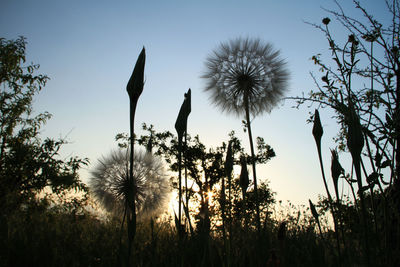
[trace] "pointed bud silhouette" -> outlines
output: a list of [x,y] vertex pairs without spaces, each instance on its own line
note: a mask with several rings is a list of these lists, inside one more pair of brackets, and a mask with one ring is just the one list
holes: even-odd
[[183,102],[181,107],[175,124],[175,128],[178,134],[178,139],[180,143],[181,144],[183,136],[187,129],[187,123],[188,117],[191,111],[191,90],[190,88],[186,94],[185,92],[184,98],[184,102]]
[[243,155],[241,158],[241,171],[239,183],[242,189],[243,194],[243,198],[244,198],[249,184],[249,178],[248,174],[246,158]]
[[317,144],[318,148],[320,148],[322,135],[323,135],[323,130],[318,110],[316,108],[314,116],[314,122],[313,126],[312,133]]
[[229,180],[232,173],[233,167],[233,162],[232,145],[232,141],[229,141],[225,163],[224,168],[225,166],[225,173]]
[[353,158],[354,159],[358,159],[361,157],[361,153],[364,145],[364,140],[362,128],[359,117],[355,111],[353,105],[349,100],[348,114],[346,119],[347,123],[347,145],[350,152]]
[[130,98],[131,102],[136,103],[143,90],[144,82],[144,72],[146,55],[145,54],[145,49],[144,46],[138,58],[131,76],[128,82],[127,87],[127,91]]
[[332,149],[331,152],[331,173],[334,184],[335,189],[335,193],[338,201],[338,181],[341,174],[343,174],[344,170],[341,165],[339,161],[338,154],[336,150]]

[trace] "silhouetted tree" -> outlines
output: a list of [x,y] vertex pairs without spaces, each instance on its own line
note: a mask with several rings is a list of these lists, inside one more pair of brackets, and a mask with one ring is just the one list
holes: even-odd
[[[188,176],[197,188],[191,187],[187,189],[189,193],[189,197],[195,197],[202,208],[198,211],[197,215],[198,224],[206,227],[205,232],[209,231],[210,224],[206,222],[210,219],[208,194],[213,191],[215,185],[221,182],[226,175],[224,154],[227,153],[227,144],[223,143],[219,147],[207,149],[198,136],[192,138],[188,135],[188,140],[186,152],[186,159],[185,164],[188,170]],[[137,142],[145,147],[151,136],[154,149],[154,154],[162,156],[166,161],[172,171],[178,172],[178,149],[179,143],[177,138],[169,132],[156,133],[152,126],[143,125],[143,129],[149,131],[149,135],[144,135],[137,138]],[[275,152],[261,137],[257,137],[257,144],[258,152],[254,159],[257,163],[264,164],[275,156]],[[245,154],[240,141],[232,131],[229,135],[229,142],[231,142],[232,156],[232,164],[240,166],[240,156],[243,155],[247,160],[249,156]],[[254,204],[256,191],[252,190],[252,200]],[[123,139],[123,135],[119,135],[117,139]],[[174,187],[177,188],[178,184],[174,181]],[[254,209],[256,205],[249,205]],[[218,214],[219,219],[223,214]],[[220,193],[217,198],[219,201]],[[228,207],[232,206],[228,203]]]
[[44,123],[52,116],[46,112],[32,117],[33,111],[32,102],[33,98],[45,85],[49,77],[34,73],[40,68],[37,64],[24,65],[26,42],[25,38],[21,37],[15,40],[6,40],[0,37],[0,85],[2,89],[0,93],[0,201],[3,211],[7,210],[8,200],[14,199],[17,206],[24,201],[33,197],[45,187],[50,187],[54,193],[59,193],[68,189],[86,190],[85,185],[79,180],[78,171],[81,166],[87,164],[89,160],[73,157],[63,161],[57,157],[62,145],[66,143],[65,139],[55,140],[48,138],[42,141],[39,136],[39,132]]
[[[31,210],[38,206],[44,209],[49,208],[47,200],[40,200],[37,195],[46,189],[61,200],[62,204],[74,206],[72,212],[75,212],[86,198],[87,187],[79,179],[78,171],[82,165],[87,165],[88,160],[75,157],[63,159],[58,154],[66,141],[63,139],[55,140],[47,137],[44,141],[39,136],[41,128],[51,116],[47,111],[34,116],[32,102],[34,98],[46,84],[49,77],[36,73],[40,66],[36,64],[25,64],[26,58],[26,39],[21,37],[15,40],[8,40],[0,38],[0,173],[0,265],[8,266],[12,265],[12,259],[8,255],[10,243],[18,243],[17,235],[13,234],[15,221],[19,222],[24,220],[21,216],[27,216]],[[66,192],[72,190],[82,193],[82,198],[74,197],[70,203],[66,203]],[[19,244],[24,247],[33,248],[34,244],[27,242]],[[23,258],[18,262],[24,262],[27,258]]]

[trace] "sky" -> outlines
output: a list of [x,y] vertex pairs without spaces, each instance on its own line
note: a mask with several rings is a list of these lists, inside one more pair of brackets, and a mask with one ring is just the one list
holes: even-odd
[[[286,60],[290,75],[288,96],[298,96],[316,88],[310,74],[321,75],[310,59],[314,55],[320,53],[329,59],[327,40],[320,31],[305,22],[320,23],[323,18],[329,15],[324,9],[337,10],[337,5],[332,0],[282,1],[264,0],[234,0],[130,1],[44,1],[1,0],[0,5],[0,37],[13,40],[22,35],[27,38],[27,61],[40,64],[40,72],[49,76],[50,80],[34,101],[34,109],[38,112],[49,111],[54,117],[43,127],[42,136],[55,138],[66,137],[70,143],[63,148],[62,157],[75,156],[90,158],[91,164],[80,173],[86,183],[90,175],[90,170],[101,156],[116,148],[115,134],[129,131],[129,99],[125,88],[143,45],[146,49],[145,86],[137,107],[135,126],[139,130],[141,123],[153,124],[157,132],[168,130],[175,133],[174,125],[186,90],[192,89],[192,109],[188,123],[188,134],[199,135],[202,142],[208,147],[218,146],[227,141],[229,131],[234,130],[249,152],[247,133],[243,133],[241,119],[224,113],[212,105],[204,91],[205,81],[200,77],[205,70],[204,60],[220,43],[240,37],[259,38],[280,50],[282,58]],[[295,109],[293,101],[285,100],[269,113],[255,118],[252,122],[253,136],[261,136],[276,151],[276,156],[264,166],[257,166],[257,178],[268,181],[278,200],[289,200],[295,204],[307,204],[308,199],[316,201],[321,193],[325,195],[314,139],[311,133],[312,125],[305,122],[315,107]],[[330,148],[336,147],[332,140],[338,129],[328,110],[319,110],[324,129],[323,144],[325,167],[329,171],[330,161]],[[361,0],[362,4],[379,18],[385,19],[386,6],[383,0]],[[347,34],[332,17],[331,27],[338,40],[347,40]],[[338,1],[349,16],[360,17],[359,10],[354,9],[351,1]],[[344,165],[349,164],[350,159],[343,155]]]

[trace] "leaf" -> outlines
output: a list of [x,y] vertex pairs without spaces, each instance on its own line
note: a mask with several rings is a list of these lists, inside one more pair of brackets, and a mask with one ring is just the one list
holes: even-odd
[[369,185],[374,185],[378,183],[379,173],[375,172],[371,173],[367,178],[367,181]]
[[391,166],[391,160],[387,159],[389,160],[386,160],[381,164],[379,168],[385,168],[389,166]]

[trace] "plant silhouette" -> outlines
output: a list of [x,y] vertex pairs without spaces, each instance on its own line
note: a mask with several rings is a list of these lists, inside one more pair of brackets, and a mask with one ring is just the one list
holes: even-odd
[[[139,98],[143,90],[144,84],[144,72],[146,57],[145,49],[144,46],[137,60],[133,71],[127,85],[126,89],[129,96],[130,108],[130,150],[129,173],[129,182],[131,186],[127,192],[128,199],[130,200],[126,202],[124,216],[124,220],[126,216],[128,228],[128,249],[127,264],[129,264],[129,260],[131,252],[131,248],[133,243],[136,232],[136,201],[134,201],[136,198],[136,194],[133,176],[133,172],[134,146],[134,122],[137,104]],[[129,206],[126,205],[129,203]]]
[[[129,160],[130,156],[127,150],[120,149],[112,151],[106,156],[102,157],[91,173],[90,184],[90,188],[96,197],[107,211],[119,215],[124,211],[125,204],[128,200],[128,193],[132,185],[129,178]],[[166,205],[169,195],[170,189],[167,175],[160,158],[147,152],[140,151],[136,151],[134,155],[133,177],[134,181],[136,194],[135,199],[138,216],[140,218],[147,218],[156,214]]]
[[[280,52],[274,49],[270,43],[264,43],[257,39],[250,39],[238,38],[222,44],[208,57],[205,64],[207,69],[202,77],[207,81],[205,91],[210,93],[211,101],[225,112],[229,113],[233,113],[239,116],[245,116],[244,124],[246,126],[249,137],[251,153],[251,161],[253,169],[254,187],[257,195],[257,181],[255,161],[255,155],[251,127],[251,115],[254,117],[265,112],[270,112],[287,91],[289,74],[285,61],[280,58]],[[257,220],[257,229],[260,230],[259,208],[256,204]]]
[[[188,117],[191,111],[191,89],[189,89],[187,93],[184,94],[184,100],[181,107],[175,124],[175,128],[177,132],[178,136],[178,151],[179,173],[178,177],[179,193],[179,197],[178,220],[178,231],[180,237],[182,233],[182,222],[181,224],[182,218],[181,212],[182,200],[182,188],[181,167],[182,153],[186,151],[187,139],[187,123]],[[187,169],[185,164],[185,177],[186,199],[186,207],[190,206],[189,205],[189,201],[187,187],[188,189],[187,182]],[[186,154],[185,159],[186,161]]]

